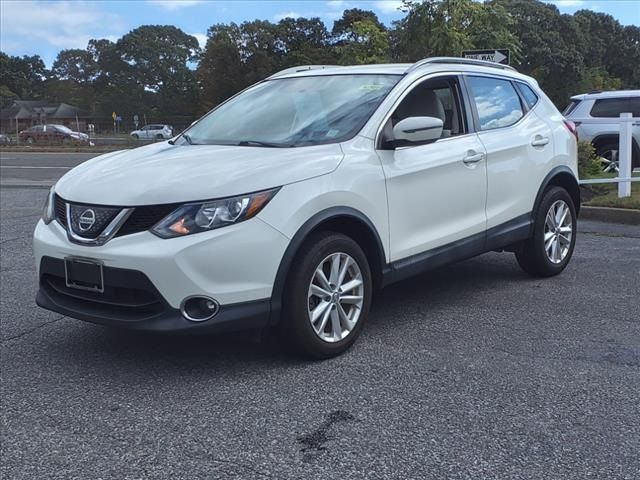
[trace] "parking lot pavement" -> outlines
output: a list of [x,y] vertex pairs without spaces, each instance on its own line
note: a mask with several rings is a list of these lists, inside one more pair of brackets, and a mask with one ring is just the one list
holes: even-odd
[[0,477],[10,479],[194,479],[198,478],[501,479],[638,479],[640,460],[640,228],[582,222],[573,261],[561,276],[544,280],[527,278],[519,269],[512,254],[490,253],[393,286],[377,296],[369,324],[352,350],[338,358],[322,362],[305,362],[288,357],[274,341],[259,344],[245,337],[173,337],[114,331],[49,313],[34,306],[36,284],[30,238],[47,191],[12,189],[0,191],[2,439]]
[[97,153],[57,152],[53,153],[0,151],[0,185],[5,186],[48,186],[52,185],[63,175],[72,168],[87,160],[101,154]]

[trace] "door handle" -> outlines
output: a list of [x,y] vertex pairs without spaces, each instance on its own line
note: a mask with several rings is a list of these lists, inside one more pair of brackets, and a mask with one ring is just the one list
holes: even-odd
[[467,165],[474,164],[480,161],[484,158],[484,154],[482,153],[468,152],[467,156],[463,159],[463,162]]
[[537,134],[531,142],[531,145],[535,147],[541,147],[546,145],[550,142],[548,137],[543,137]]

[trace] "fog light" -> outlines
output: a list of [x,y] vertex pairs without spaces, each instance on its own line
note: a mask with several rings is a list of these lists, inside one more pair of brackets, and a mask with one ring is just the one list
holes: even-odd
[[219,312],[219,305],[215,300],[208,297],[200,296],[187,297],[182,303],[181,310],[182,315],[189,321],[199,322],[208,320],[214,317]]

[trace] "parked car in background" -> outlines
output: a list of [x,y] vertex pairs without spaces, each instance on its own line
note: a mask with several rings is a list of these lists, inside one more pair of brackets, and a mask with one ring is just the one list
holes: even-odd
[[21,143],[29,145],[34,144],[91,144],[88,135],[80,132],[76,132],[65,126],[54,124],[48,124],[46,125],[36,125],[19,132],[19,139]]
[[362,331],[376,289],[439,266],[495,250],[513,252],[524,271],[537,278],[559,275],[570,262],[576,239],[576,219],[580,204],[575,129],[559,112],[533,79],[499,64],[456,58],[433,58],[413,64],[367,65],[336,67],[300,66],[279,72],[226,101],[173,140],[102,155],[67,172],[50,191],[33,243],[39,280],[38,305],[69,317],[111,326],[152,331],[210,332],[276,327],[290,346],[310,357],[327,358],[344,352]]
[[156,139],[162,140],[166,139],[170,139],[173,135],[173,129],[171,126],[164,124],[153,124],[142,127],[141,129],[135,130],[130,134],[133,138],[138,139],[143,139],[147,140]]
[[12,142],[12,138],[9,136],[5,134],[0,134],[0,145],[7,146],[5,145],[10,145]]
[[[632,168],[640,168],[640,90],[597,92],[578,95],[571,97],[571,102],[563,112],[566,118],[573,121],[577,128],[579,139],[591,142],[595,148],[598,155],[603,158],[603,171],[608,172],[617,172],[619,167],[619,123],[612,120],[619,118],[621,113],[632,113],[634,117],[639,117],[639,121],[632,123]],[[595,120],[587,123],[581,122],[581,119]]]

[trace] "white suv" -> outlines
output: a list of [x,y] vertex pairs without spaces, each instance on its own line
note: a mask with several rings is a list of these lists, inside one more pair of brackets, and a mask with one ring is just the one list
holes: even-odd
[[153,124],[151,125],[147,125],[137,130],[132,131],[129,135],[135,139],[155,139],[159,140],[170,139],[173,135],[173,129],[169,125],[159,124]]
[[[626,91],[618,91],[598,92],[573,96],[570,103],[563,112],[567,119],[574,121],[577,129],[579,139],[591,142],[595,148],[598,155],[603,158],[603,171],[608,172],[617,172],[619,168],[619,125],[617,121],[621,113],[632,113],[633,117],[640,117],[640,90],[628,90]],[[640,119],[632,124],[632,168],[640,168]]]
[[579,198],[574,131],[532,79],[504,66],[454,58],[431,58],[412,64],[335,67],[306,66],[285,70],[241,92],[199,120],[174,140],[97,157],[71,170],[51,190],[42,219],[35,229],[34,247],[40,285],[36,301],[42,307],[89,322],[141,330],[205,332],[275,327],[299,353],[323,359],[343,352],[355,341],[368,317],[372,297],[379,288],[433,268],[493,250],[513,251],[524,271],[537,276],[558,275],[567,265],[574,249]]

